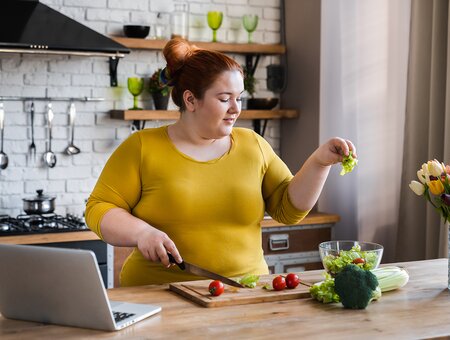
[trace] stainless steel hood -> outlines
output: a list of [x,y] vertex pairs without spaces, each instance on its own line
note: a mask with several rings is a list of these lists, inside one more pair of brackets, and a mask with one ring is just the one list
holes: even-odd
[[0,52],[13,53],[65,54],[70,55],[104,56],[117,58],[129,53],[129,49],[109,38],[87,27],[41,3],[37,0],[0,0]]

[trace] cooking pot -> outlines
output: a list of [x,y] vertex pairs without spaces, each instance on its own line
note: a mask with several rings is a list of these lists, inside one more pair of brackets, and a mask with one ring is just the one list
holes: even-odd
[[55,197],[47,196],[43,194],[43,190],[41,188],[40,190],[36,190],[37,194],[36,196],[28,198],[23,198],[23,210],[28,214],[39,214],[50,213],[55,210]]

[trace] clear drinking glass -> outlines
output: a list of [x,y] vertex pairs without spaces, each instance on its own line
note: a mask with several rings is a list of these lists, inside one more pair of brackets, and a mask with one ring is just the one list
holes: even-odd
[[222,23],[223,17],[223,13],[220,11],[209,11],[207,14],[207,21],[209,26],[213,31],[213,35],[212,42],[217,42],[217,38],[216,33],[217,31],[220,27]]
[[184,39],[188,39],[188,29],[189,25],[188,20],[188,12],[186,3],[180,3],[174,5],[175,9],[171,16],[171,38],[180,37]]
[[138,97],[142,92],[144,88],[144,79],[142,78],[134,77],[130,77],[127,82],[129,91],[133,96],[133,107],[129,109],[132,110],[142,110],[142,108],[139,108],[137,103],[137,99]]
[[259,18],[258,15],[252,15],[248,14],[243,16],[243,25],[245,29],[248,33],[248,43],[252,43],[253,42],[252,37],[252,33],[256,30],[258,23]]

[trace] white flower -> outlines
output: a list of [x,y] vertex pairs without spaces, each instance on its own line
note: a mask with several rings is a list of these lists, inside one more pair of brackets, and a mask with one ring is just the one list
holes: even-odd
[[425,191],[425,187],[422,183],[413,180],[409,185],[409,186],[414,193],[419,196],[423,195]]
[[443,171],[445,171],[445,167],[442,167],[441,163],[435,159],[435,160],[427,162],[427,166],[428,168],[429,174],[435,177],[440,177]]
[[419,169],[417,172],[417,176],[420,181],[422,184],[426,184],[426,181],[423,169]]

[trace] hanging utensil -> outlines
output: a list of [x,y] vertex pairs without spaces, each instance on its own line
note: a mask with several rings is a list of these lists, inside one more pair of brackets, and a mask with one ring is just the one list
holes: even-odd
[[69,145],[67,146],[65,150],[66,154],[70,155],[74,155],[80,153],[80,149],[74,145],[74,125],[76,114],[76,110],[75,106],[73,102],[70,103],[69,112],[69,121],[71,132],[71,137]]
[[4,130],[4,118],[5,114],[3,106],[3,102],[0,102],[0,152],[0,169],[6,169],[8,165],[8,157],[6,153],[5,154],[3,150]]
[[34,102],[31,103],[30,114],[31,136],[31,142],[29,146],[29,156],[31,160],[35,163],[36,161],[36,147],[34,139],[34,117],[35,111]]
[[48,103],[47,108],[47,113],[48,131],[49,135],[48,148],[46,152],[44,153],[43,158],[44,162],[48,167],[53,168],[56,164],[56,155],[52,152],[51,148],[52,136],[52,123],[54,116],[51,103]]

